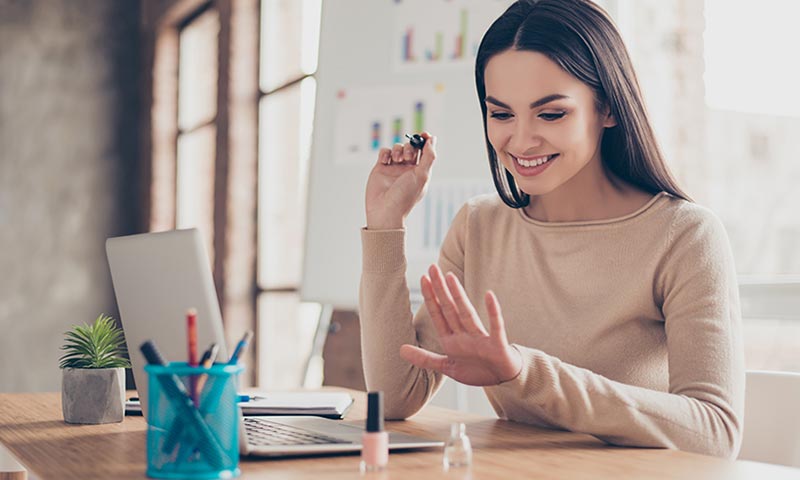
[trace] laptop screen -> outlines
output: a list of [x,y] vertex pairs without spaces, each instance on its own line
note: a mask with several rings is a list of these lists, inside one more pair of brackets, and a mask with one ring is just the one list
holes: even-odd
[[116,298],[143,413],[147,414],[148,391],[144,368],[146,362],[139,349],[144,340],[152,340],[167,361],[187,361],[186,311],[191,308],[197,309],[198,347],[204,349],[213,342],[220,346],[218,361],[224,361],[228,358],[220,311],[207,254],[198,229],[188,229],[111,238],[105,243]]

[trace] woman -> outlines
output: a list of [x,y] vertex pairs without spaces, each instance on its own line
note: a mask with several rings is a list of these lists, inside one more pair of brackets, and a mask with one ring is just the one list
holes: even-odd
[[741,442],[744,379],[737,283],[725,229],[710,211],[691,202],[671,178],[653,134],[629,57],[620,36],[605,12],[588,0],[531,0],[514,3],[485,33],[476,61],[476,83],[483,116],[490,167],[498,194],[471,199],[456,216],[441,249],[440,259],[420,281],[425,303],[413,319],[406,282],[403,220],[424,193],[435,157],[436,138],[429,135],[417,161],[415,150],[408,144],[382,150],[368,180],[366,195],[367,227],[362,231],[363,267],[360,296],[365,376],[369,390],[385,390],[387,418],[404,418],[417,412],[433,395],[446,375],[465,384],[482,386],[498,415],[511,420],[587,433],[616,445],[672,448],[734,458]]

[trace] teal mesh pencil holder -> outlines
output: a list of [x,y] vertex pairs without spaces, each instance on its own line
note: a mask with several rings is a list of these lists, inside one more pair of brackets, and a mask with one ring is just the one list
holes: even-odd
[[[164,366],[149,365],[145,367],[149,384],[147,423],[147,475],[154,478],[183,479],[220,479],[233,478],[239,475],[239,427],[237,387],[239,374],[244,368],[238,365],[216,364],[209,368],[192,367],[183,362],[174,362]],[[191,393],[193,389],[197,392],[194,398]]]

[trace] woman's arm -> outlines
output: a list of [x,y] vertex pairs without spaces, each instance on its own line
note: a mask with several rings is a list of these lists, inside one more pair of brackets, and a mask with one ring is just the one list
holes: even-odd
[[418,333],[415,325],[425,324],[424,311],[420,310],[412,324],[412,314],[406,277],[406,264],[404,252],[405,231],[400,230],[376,231],[362,230],[363,266],[359,296],[361,327],[361,344],[363,365],[367,389],[371,391],[379,390],[384,392],[385,415],[387,419],[402,419],[412,415],[422,408],[432,396],[442,381],[441,375],[415,368],[399,357],[400,346],[405,343],[417,343],[426,339],[423,332]]
[[[361,341],[363,364],[367,389],[384,391],[385,414],[388,419],[407,418],[421,409],[440,387],[443,380],[443,375],[432,370],[418,368],[400,357],[400,347],[404,344],[416,345],[434,352],[442,352],[428,312],[423,304],[412,320],[412,314],[406,277],[406,259],[404,249],[404,230],[371,231],[365,228],[361,233],[363,253],[360,295]],[[443,243],[439,263],[443,270],[455,272],[463,279],[463,234],[468,210],[464,207],[457,214]]]
[[691,214],[681,216],[674,224],[668,239],[671,252],[664,258],[655,287],[662,301],[669,362],[669,391],[662,392],[616,382],[588,370],[564,363],[538,350],[517,346],[523,357],[523,369],[517,378],[498,386],[487,388],[487,393],[501,415],[513,420],[539,422],[543,419],[561,428],[592,434],[612,444],[632,446],[673,448],[724,457],[735,457],[741,444],[744,386],[744,373],[738,292],[734,266],[726,233],[717,218],[701,209],[693,209]]
[[405,279],[406,263],[404,248],[404,222],[414,205],[424,196],[436,156],[435,150],[436,138],[423,131],[424,145],[420,151],[410,144],[395,144],[392,149],[384,148],[379,151],[378,160],[370,173],[365,191],[366,228],[362,230],[362,275],[359,296],[363,363],[368,389],[385,391],[385,408],[387,418],[403,418],[417,411],[429,398],[439,381],[428,374],[416,372],[397,361],[398,341],[415,341],[416,332],[412,322],[409,294]]

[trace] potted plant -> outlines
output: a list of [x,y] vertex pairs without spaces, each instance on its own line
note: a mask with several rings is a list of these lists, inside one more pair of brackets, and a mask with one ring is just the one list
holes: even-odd
[[60,367],[62,371],[62,410],[65,422],[81,424],[96,424],[121,422],[124,417],[125,380],[124,369],[130,366],[122,330],[116,326],[112,317],[100,314],[92,325],[75,326],[65,334],[65,341],[61,349],[66,352],[60,359]]

